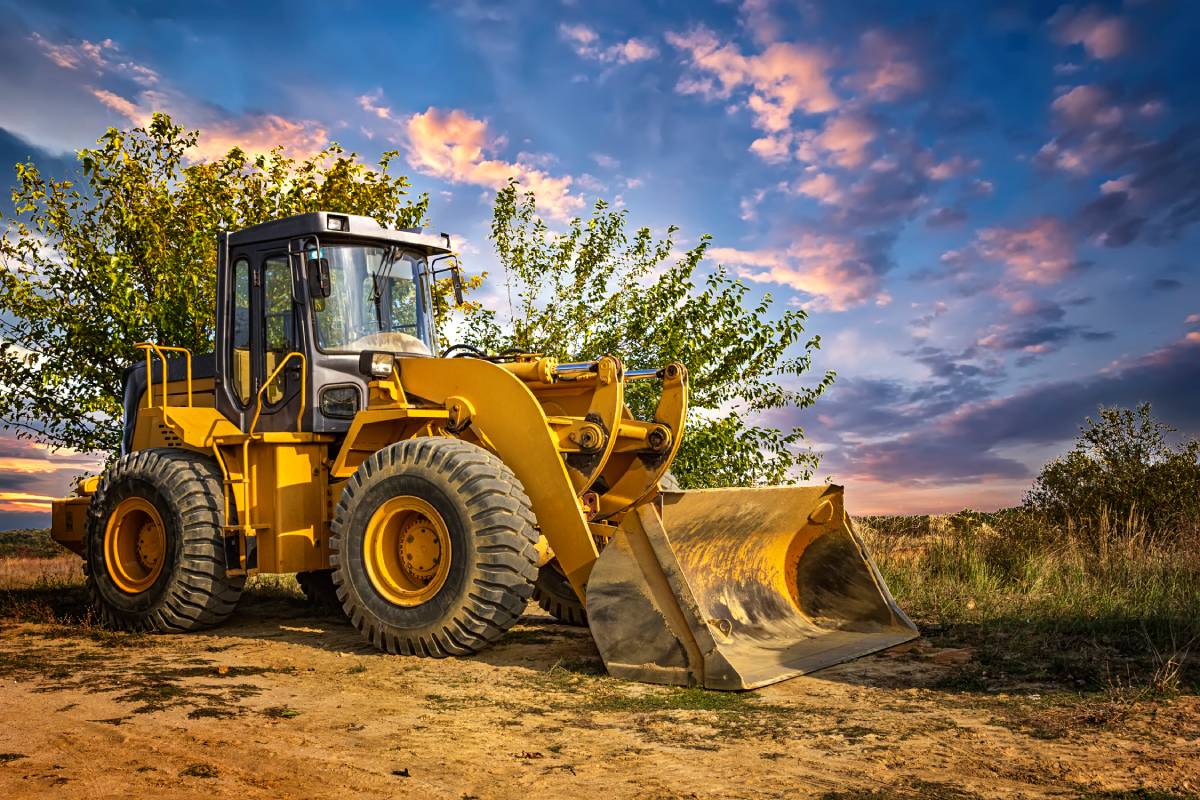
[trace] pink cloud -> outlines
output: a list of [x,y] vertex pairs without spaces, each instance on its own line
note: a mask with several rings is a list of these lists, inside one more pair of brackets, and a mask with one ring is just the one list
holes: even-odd
[[866,160],[869,146],[877,134],[877,127],[863,115],[854,113],[843,113],[828,119],[822,131],[815,139],[815,143],[830,154],[835,163],[846,168],[855,168],[861,166]]
[[1051,104],[1052,109],[1062,122],[1073,127],[1111,127],[1120,123],[1124,117],[1122,107],[1113,103],[1107,90],[1095,85],[1079,85],[1072,88],[1058,96]]
[[837,205],[843,202],[845,195],[835,178],[828,173],[814,170],[795,182],[791,188],[793,192],[804,195],[827,205]]
[[1127,155],[1134,142],[1131,124],[1148,115],[1143,109],[1148,105],[1155,105],[1156,101],[1144,102],[1137,105],[1118,102],[1105,87],[1085,84],[1064,89],[1051,104],[1052,117],[1060,133],[1038,151],[1034,161],[1040,164],[1080,175],[1089,174],[1102,165],[1118,160]]
[[1050,284],[1060,281],[1069,274],[1075,263],[1074,244],[1071,235],[1062,221],[1054,217],[1039,217],[1023,228],[986,228],[977,233],[974,248],[985,258],[1005,264],[1009,275],[1016,279],[1037,284]]
[[769,135],[754,140],[748,150],[767,163],[781,163],[791,159],[791,147],[794,137],[789,133]]
[[96,74],[115,73],[131,79],[142,86],[152,86],[159,81],[158,73],[144,65],[123,57],[119,46],[110,38],[95,43],[84,39],[77,43],[52,42],[35,31],[29,38],[49,60],[64,69],[78,71],[87,68]]
[[583,199],[570,191],[574,180],[570,175],[556,177],[525,161],[509,162],[490,157],[489,153],[499,146],[498,140],[489,134],[487,121],[478,119],[459,109],[443,110],[431,107],[424,112],[411,115],[403,122],[408,162],[417,171],[454,183],[463,183],[498,189],[511,178],[517,179],[525,188],[534,192],[540,208],[550,216],[561,221],[568,220],[583,207]]
[[314,121],[291,119],[272,113],[231,114],[195,99],[172,87],[163,86],[156,71],[145,65],[123,57],[119,46],[109,38],[95,44],[85,40],[77,44],[55,43],[35,33],[31,38],[51,61],[66,70],[77,72],[86,68],[100,78],[115,76],[130,79],[140,87],[131,95],[122,94],[100,86],[85,86],[86,90],[102,105],[134,125],[147,126],[155,112],[167,112],[180,124],[200,129],[201,136],[196,147],[187,156],[199,160],[219,158],[236,146],[251,154],[262,154],[279,147],[296,156],[307,156],[319,151],[326,145],[328,138],[325,128]]
[[832,111],[838,106],[838,100],[831,87],[828,74],[833,62],[828,54],[818,48],[786,43],[773,43],[758,55],[745,55],[731,43],[722,43],[710,29],[700,26],[685,33],[670,32],[666,34],[667,42],[682,52],[691,71],[680,79],[676,88],[681,94],[698,94],[710,100],[729,98],[735,90],[744,89],[748,92],[746,106],[751,112],[756,127],[771,134],[777,134],[788,129],[792,115],[798,112],[817,114]]
[[649,60],[658,57],[659,51],[653,44],[643,39],[633,38],[607,46],[601,46],[598,33],[588,26],[581,24],[563,24],[559,26],[559,37],[569,44],[578,56],[606,63],[626,64]]
[[976,159],[968,159],[960,155],[956,155],[944,161],[931,164],[926,170],[926,175],[932,180],[943,181],[962,176],[978,168],[981,163]]
[[254,113],[235,116],[216,112],[210,107],[200,105],[182,94],[145,91],[139,93],[137,100],[131,100],[108,90],[93,88],[92,93],[100,102],[135,125],[146,126],[156,111],[169,113],[177,122],[200,129],[200,138],[188,157],[197,160],[208,160],[220,158],[237,146],[250,155],[265,154],[277,147],[294,156],[305,157],[319,152],[328,142],[328,134],[324,127],[314,121],[289,119],[280,115],[267,113]]
[[1102,60],[1114,58],[1125,52],[1130,43],[1130,32],[1125,20],[1118,16],[1106,14],[1095,6],[1078,9],[1068,5],[1062,5],[1048,22],[1054,40],[1061,44],[1080,44],[1091,57]]
[[709,257],[735,268],[740,276],[756,282],[781,284],[810,296],[811,300],[801,302],[805,307],[823,310],[842,311],[869,301],[885,304],[890,300],[881,290],[881,282],[878,269],[854,239],[835,235],[804,232],[788,247],[777,249],[744,250],[720,247],[708,250]]
[[781,25],[771,9],[772,0],[742,0],[739,7],[739,16],[742,26],[749,31],[755,40],[761,44],[767,44],[778,39],[781,31]]
[[893,101],[916,92],[924,85],[924,77],[910,50],[899,38],[888,32],[877,29],[865,32],[860,38],[860,49],[866,66],[851,80],[852,84],[877,101]]

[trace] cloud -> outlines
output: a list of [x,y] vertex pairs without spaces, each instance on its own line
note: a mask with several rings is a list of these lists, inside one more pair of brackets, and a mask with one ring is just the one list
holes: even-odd
[[55,43],[34,32],[30,37],[47,59],[62,69],[71,72],[90,72],[89,79],[131,79],[137,87],[132,94],[123,94],[109,87],[85,84],[86,91],[105,108],[137,126],[147,126],[155,112],[167,112],[180,124],[200,129],[201,136],[196,148],[188,154],[202,160],[219,158],[236,146],[252,154],[266,153],[277,146],[294,155],[307,156],[321,150],[329,140],[325,128],[314,121],[291,119],[277,114],[256,112],[235,114],[199,101],[165,84],[152,68],[120,56],[120,46],[107,39],[99,43],[85,41],[75,44]]
[[1025,354],[1016,364],[1023,366],[1033,362],[1034,358],[1059,350],[1069,342],[1078,338],[1088,341],[1108,341],[1115,337],[1111,332],[1086,330],[1076,325],[1050,324],[1024,325],[1015,326],[1005,323],[992,326],[987,334],[978,340],[977,345],[985,349],[1000,352],[1016,352]]
[[922,70],[914,58],[910,47],[893,33],[873,28],[860,36],[860,52],[864,65],[850,81],[851,85],[874,100],[888,102],[913,94],[923,87],[925,82]]
[[1057,43],[1067,45],[1079,43],[1092,58],[1104,60],[1115,58],[1125,52],[1129,47],[1131,38],[1129,26],[1122,17],[1106,14],[1094,5],[1079,9],[1069,5],[1062,5],[1048,22],[1052,37]]
[[926,174],[931,180],[944,181],[963,176],[979,167],[980,163],[978,159],[968,159],[961,155],[955,155],[945,160],[930,164],[926,170]]
[[[819,412],[829,415],[830,431],[841,431],[845,440],[825,455],[826,465],[848,480],[873,480],[893,483],[943,486],[1011,478],[1030,478],[1033,470],[1003,452],[1008,448],[1034,446],[1065,446],[1086,416],[1095,414],[1098,405],[1132,406],[1150,400],[1158,417],[1189,435],[1200,433],[1200,407],[1192,401],[1200,390],[1200,342],[1185,339],[1091,376],[1046,382],[1002,398],[966,403],[950,413],[923,418],[920,413],[904,413],[914,407],[909,387],[900,384],[874,399],[870,413],[888,421],[891,431],[904,430],[900,435],[879,441],[878,435],[890,432],[885,425],[861,425],[841,416],[857,409],[838,401],[842,380],[822,403],[829,404]],[[814,435],[821,435],[823,425],[809,426]]]
[[597,152],[591,155],[592,160],[602,169],[609,170],[617,170],[620,166],[620,161],[611,155]]
[[836,178],[830,174],[811,167],[789,188],[791,192],[809,197],[823,204],[838,205],[843,203],[845,195]]
[[767,189],[759,189],[747,196],[742,197],[739,203],[740,217],[743,221],[750,221],[756,219],[758,207],[763,201],[767,194]]
[[88,71],[96,75],[116,73],[128,78],[143,86],[152,86],[160,82],[158,73],[145,65],[124,57],[118,45],[111,39],[105,39],[99,42],[81,40],[75,43],[51,41],[34,31],[29,38],[46,57],[60,68],[77,71]]
[[843,168],[852,169],[859,167],[867,160],[868,147],[877,136],[877,125],[865,115],[857,113],[843,113],[829,119],[815,141],[818,146],[831,154],[834,162]]
[[771,134],[777,134],[789,129],[792,115],[797,113],[820,114],[837,109],[839,102],[831,86],[828,73],[834,62],[829,54],[815,47],[775,42],[758,55],[745,55],[731,43],[722,43],[710,29],[700,25],[684,33],[667,32],[667,42],[683,53],[688,70],[677,83],[676,90],[682,94],[697,94],[709,100],[728,99],[737,91],[746,90],[745,107],[750,110],[757,128]]
[[79,167],[74,159],[53,156],[41,149],[0,127],[0,192],[11,182],[15,182],[14,164],[32,161],[44,174],[59,177],[65,177]]
[[929,214],[926,220],[926,225],[931,228],[941,228],[959,225],[966,221],[967,215],[965,211],[960,208],[954,207],[939,207]]
[[979,255],[986,259],[1004,263],[1011,278],[1036,284],[1050,284],[1063,280],[1076,265],[1073,240],[1068,229],[1059,218],[1046,216],[1035,219],[1023,228],[986,228],[977,232],[974,246]]
[[47,525],[51,499],[68,494],[74,479],[81,473],[96,473],[103,464],[94,458],[67,450],[51,453],[46,446],[17,438],[9,432],[0,432],[0,530],[9,525]]
[[222,110],[199,104],[180,94],[151,91],[141,91],[135,101],[107,90],[96,88],[91,91],[99,102],[136,126],[147,126],[155,112],[169,113],[177,123],[199,129],[201,136],[189,156],[202,160],[218,159],[237,146],[250,155],[265,154],[277,147],[296,157],[307,157],[322,150],[330,140],[323,125],[310,120],[295,120],[273,113],[255,113],[232,115]]
[[496,190],[513,177],[526,189],[535,193],[540,209],[557,220],[566,221],[583,207],[584,199],[570,191],[574,180],[570,175],[553,176],[537,166],[521,161],[511,162],[489,157],[490,153],[499,148],[501,141],[489,133],[487,122],[458,109],[443,110],[432,107],[403,119],[403,131],[408,162],[416,171],[453,183],[464,183]]
[[559,29],[559,37],[567,42],[578,56],[604,63],[627,64],[650,60],[658,56],[659,52],[656,46],[644,39],[633,38],[606,46],[601,45],[598,34],[588,26],[581,24],[560,24]]
[[806,231],[799,234],[791,245],[776,249],[743,250],[723,247],[711,248],[707,256],[735,268],[739,275],[751,281],[785,285],[807,296],[803,306],[820,310],[843,311],[870,301],[883,306],[891,299],[882,291],[881,277],[892,265],[884,253],[890,242],[868,237],[865,242],[853,237],[836,234]]
[[977,197],[986,197],[991,196],[994,192],[994,185],[991,181],[979,179],[976,179],[971,182],[970,189],[970,195]]

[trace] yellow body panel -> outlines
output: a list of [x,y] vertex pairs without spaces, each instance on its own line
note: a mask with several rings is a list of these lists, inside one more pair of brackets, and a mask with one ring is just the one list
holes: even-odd
[[83,539],[86,529],[87,512],[91,497],[89,493],[53,500],[52,505],[52,538],[60,544],[75,553],[83,555]]
[[259,442],[249,447],[253,492],[250,510],[252,524],[258,527],[258,572],[285,573],[329,568],[327,551],[329,508],[327,473],[323,464],[328,446],[318,442]]

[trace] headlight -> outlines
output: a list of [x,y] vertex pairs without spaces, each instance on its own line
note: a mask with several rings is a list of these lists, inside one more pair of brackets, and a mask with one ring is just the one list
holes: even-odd
[[327,226],[328,230],[342,232],[348,232],[348,217],[329,215],[327,218]]
[[359,367],[361,373],[369,377],[382,378],[389,377],[392,373],[395,358],[394,354],[386,352],[365,351],[360,356]]
[[323,415],[327,417],[342,418],[353,418],[359,408],[359,390],[353,386],[334,386],[326,388],[321,392],[320,401],[320,408]]

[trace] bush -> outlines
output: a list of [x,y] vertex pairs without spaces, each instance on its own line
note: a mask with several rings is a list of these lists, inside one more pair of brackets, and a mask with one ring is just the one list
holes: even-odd
[[1046,465],[1025,498],[1025,508],[1041,513],[1052,523],[1086,532],[1109,529],[1114,521],[1126,528],[1144,529],[1148,539],[1177,541],[1186,537],[1200,516],[1200,440],[1191,438],[1173,447],[1167,439],[1174,429],[1153,418],[1149,402],[1132,409],[1101,407],[1098,420],[1086,419],[1072,451]]

